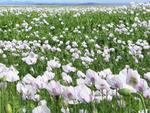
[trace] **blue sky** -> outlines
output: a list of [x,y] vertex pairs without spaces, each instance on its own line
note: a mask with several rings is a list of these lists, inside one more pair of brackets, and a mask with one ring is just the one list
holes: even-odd
[[37,3],[85,3],[89,2],[104,3],[123,3],[138,2],[146,2],[150,1],[150,0],[4,0],[0,0],[2,3],[2,1],[6,2],[7,1],[7,2],[11,1],[24,2],[25,1]]

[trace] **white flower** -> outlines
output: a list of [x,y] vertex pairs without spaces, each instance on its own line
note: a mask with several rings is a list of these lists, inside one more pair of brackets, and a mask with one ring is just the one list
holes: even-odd
[[36,94],[37,93],[37,89],[31,85],[27,85],[23,84],[20,82],[18,82],[17,85],[17,91],[22,94],[23,99],[30,99],[35,100]]
[[61,95],[62,91],[60,83],[53,80],[52,81],[51,80],[49,84],[48,82],[48,86],[47,84],[46,88],[49,92],[51,95],[57,96]]
[[121,72],[120,70],[120,74],[122,74],[126,76],[126,83],[129,85],[133,86],[133,87],[138,84],[140,80],[140,76],[138,72],[136,71],[138,70],[133,70],[129,68],[127,68],[123,69]]
[[66,109],[63,107],[61,109],[61,112],[64,113],[70,113],[68,106]]
[[140,79],[139,83],[135,86],[135,89],[140,92],[141,92],[145,91],[148,87],[147,81],[143,79]]
[[51,80],[55,77],[55,73],[54,73],[50,71],[45,71],[42,77],[43,77],[44,81],[47,82],[50,80]]
[[74,87],[70,86],[69,87],[65,87],[63,91],[63,96],[68,99],[72,100],[76,99],[76,92]]
[[91,89],[84,85],[80,85],[76,87],[77,97],[78,95],[78,100],[80,100],[82,102],[87,102],[88,103],[92,101],[93,99]]
[[46,88],[46,87],[48,83],[49,82],[44,79],[47,79],[42,76],[37,76],[35,80],[34,79],[34,84],[31,85],[37,88],[37,89],[41,89]]
[[79,54],[77,53],[73,53],[72,56],[74,59],[79,59]]
[[55,60],[52,60],[48,61],[47,65],[48,63],[48,67],[52,68],[52,69],[56,68],[60,68],[61,64],[60,65],[59,61]]
[[143,95],[146,99],[150,99],[150,88],[146,89],[143,93]]
[[110,84],[111,88],[118,89],[116,88],[121,88],[125,85],[123,84],[126,84],[126,76],[124,75],[113,75],[115,76],[111,76],[113,77],[107,80],[108,84]]
[[20,79],[18,75],[19,72],[12,66],[11,67],[6,69],[3,73],[3,74],[5,77],[6,81],[10,82],[14,82],[19,80]]
[[32,52],[30,52],[27,57],[22,58],[22,60],[28,64],[28,65],[32,65],[36,63],[38,58],[38,55]]
[[99,78],[98,74],[94,71],[90,69],[89,68],[86,72],[86,76],[89,81],[93,83]]
[[39,105],[32,110],[32,113],[51,113],[50,109],[47,107],[47,102],[44,100],[43,100],[39,102]]
[[108,68],[109,69],[105,69],[99,72],[98,73],[99,76],[104,79],[107,79],[112,77],[112,73],[110,69]]
[[[140,111],[137,112],[139,113],[145,113],[144,110],[140,110]],[[150,113],[149,112],[146,108],[146,113]]]
[[144,78],[148,80],[149,82],[150,80],[150,72],[148,72],[144,74]]
[[28,84],[33,84],[33,83],[35,79],[31,74],[27,74],[23,77],[22,81],[23,83]]
[[69,64],[65,65],[63,65],[62,68],[66,73],[75,72],[76,70],[77,69],[73,67]]
[[84,57],[81,57],[81,60],[84,62],[89,64],[95,60],[87,56]]
[[77,75],[80,79],[82,77],[83,78],[87,77],[86,76],[83,72],[79,71],[77,71]]
[[88,111],[84,109],[80,109],[79,112],[80,113],[88,113]]
[[106,80],[102,79],[99,77],[100,78],[96,80],[95,85],[96,89],[101,90],[105,90],[103,89],[109,90],[110,89],[110,85],[108,84]]
[[[0,73],[6,70],[7,68],[5,65],[0,63]],[[1,79],[1,75],[0,77]]]
[[62,79],[67,83],[69,84],[72,83],[72,78],[64,72],[62,72],[61,76],[62,74]]
[[78,85],[85,84],[86,83],[85,80],[86,79],[80,78],[76,80]]

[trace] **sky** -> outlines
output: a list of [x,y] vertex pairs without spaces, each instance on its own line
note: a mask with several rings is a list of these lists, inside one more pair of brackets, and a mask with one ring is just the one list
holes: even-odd
[[27,1],[27,2],[42,3],[86,3],[90,2],[103,3],[125,3],[136,2],[137,3],[146,2],[150,1],[150,0],[4,0],[0,0],[0,2],[11,2],[9,1],[14,2],[12,1],[17,2],[26,2]]

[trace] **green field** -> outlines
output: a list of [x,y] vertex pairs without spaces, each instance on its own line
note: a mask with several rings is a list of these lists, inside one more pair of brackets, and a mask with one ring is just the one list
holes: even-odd
[[[49,113],[45,107],[48,107],[51,111],[51,113],[127,113],[149,113],[150,107],[150,24],[150,6],[140,6],[118,7],[85,6],[67,7],[43,7],[38,7],[34,6],[30,7],[10,7],[0,7],[0,87],[0,113],[37,113],[32,110],[39,105],[40,100],[47,100],[47,106],[44,104],[42,108],[38,109],[44,109],[42,113]],[[125,97],[120,91],[125,88],[129,90]],[[62,108],[67,111],[62,112]],[[117,80],[114,76],[118,76]]]

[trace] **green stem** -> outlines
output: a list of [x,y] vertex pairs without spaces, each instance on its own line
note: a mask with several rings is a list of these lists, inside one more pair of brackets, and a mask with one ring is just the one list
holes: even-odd
[[3,112],[2,107],[2,89],[0,89],[0,100],[1,98],[0,103],[0,108]]
[[92,102],[92,109],[93,113],[97,113],[97,110],[95,106],[95,102]]
[[144,100],[144,99],[141,94],[137,93],[131,93],[134,95],[140,98],[140,99],[142,103],[142,105],[144,109],[144,113],[146,113],[146,106]]
[[117,95],[118,89],[116,89],[116,96],[115,101],[116,105],[115,110],[117,113],[118,109],[117,111],[118,104]]
[[131,96],[129,96],[129,113],[131,113]]

